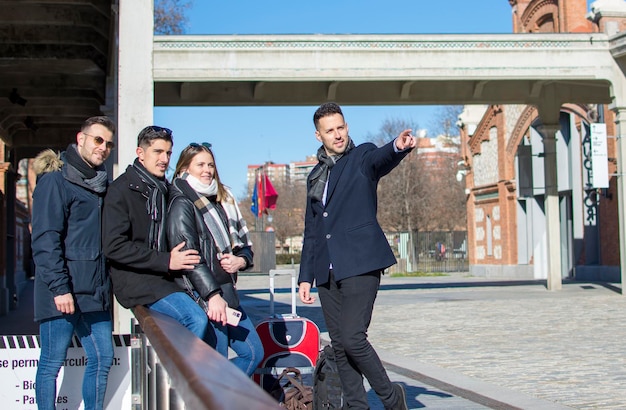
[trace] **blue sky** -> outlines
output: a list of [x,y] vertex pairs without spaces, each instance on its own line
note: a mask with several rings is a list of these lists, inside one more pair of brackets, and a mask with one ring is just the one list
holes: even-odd
[[[186,34],[416,34],[512,33],[512,11],[508,0],[387,0],[383,2],[370,0],[338,0],[328,3],[287,0],[240,0],[224,1],[194,0],[193,6],[187,13],[189,18]],[[190,142],[212,142],[220,177],[231,188],[240,200],[245,193],[247,165],[267,162],[284,163],[302,160],[307,156],[315,154],[320,144],[315,138],[312,116],[317,106],[302,107],[154,107],[154,123],[173,129],[174,145],[171,167],[174,167],[180,151]],[[432,106],[405,106],[375,107],[343,106],[343,111],[350,128],[350,133],[357,144],[364,141],[365,134],[377,132],[384,121],[390,118],[406,119],[427,129],[437,108]]]

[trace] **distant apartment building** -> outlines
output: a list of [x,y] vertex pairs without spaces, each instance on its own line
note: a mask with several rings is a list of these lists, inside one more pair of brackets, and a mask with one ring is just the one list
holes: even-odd
[[247,181],[248,193],[252,192],[255,180],[259,173],[263,172],[267,175],[274,185],[298,181],[305,181],[309,173],[318,162],[316,156],[309,156],[303,161],[295,161],[288,164],[278,164],[271,162],[267,162],[264,164],[256,164],[248,165],[247,170]]
[[248,193],[251,193],[253,189],[255,181],[260,173],[265,173],[273,183],[285,183],[288,179],[288,165],[284,164],[276,164],[272,162],[267,162],[264,164],[256,164],[248,165],[247,170],[247,181]]
[[427,138],[423,137],[417,138],[417,153],[419,160],[426,164],[429,169],[435,170],[442,169],[449,166],[449,161],[447,160],[451,157],[458,157],[460,154],[460,136],[454,136],[450,137],[448,136],[441,135],[434,138]]
[[314,155],[307,157],[304,161],[292,162],[289,165],[289,176],[292,181],[306,181],[307,177],[313,168],[318,162],[317,157]]

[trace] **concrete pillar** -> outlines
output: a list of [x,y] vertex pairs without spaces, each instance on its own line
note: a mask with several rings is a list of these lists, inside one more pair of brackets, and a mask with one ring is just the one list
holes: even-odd
[[12,199],[6,195],[7,174],[10,172],[11,167],[9,162],[0,162],[0,261],[4,261],[0,267],[0,316],[4,316],[9,312],[11,296],[9,288],[10,284],[7,279],[7,258],[11,256],[7,253],[7,243],[8,231],[7,227],[10,221],[7,217],[8,213],[8,203]]
[[619,107],[614,107],[616,128],[617,133],[616,138],[617,174],[617,190],[618,212],[619,234],[620,264],[622,291],[622,295],[626,294],[625,292],[624,285],[626,282],[626,206],[624,201],[626,201],[626,164],[623,163],[626,159],[626,105]]
[[[119,0],[118,27],[119,27],[117,65],[118,74],[117,81],[117,165],[113,172],[115,177],[124,172],[127,166],[133,162],[136,157],[137,136],[140,130],[153,122],[154,85],[153,76],[153,33],[154,29],[153,16],[153,0]],[[132,314],[129,310],[123,308],[116,301],[113,308],[114,324],[114,332],[120,334],[131,333],[130,326]]]
[[153,119],[154,90],[153,69],[153,0],[119,0],[119,32],[118,55],[118,82],[117,86],[118,142],[117,154],[118,156],[116,176],[123,172],[127,166],[133,162],[136,156],[136,142],[139,131],[147,125],[152,125]]
[[548,255],[547,289],[553,291],[560,290],[562,286],[561,257],[560,252],[561,247],[560,222],[560,213],[557,172],[557,147],[556,134],[560,129],[560,124],[544,124],[538,128],[543,137],[544,153],[545,208]]

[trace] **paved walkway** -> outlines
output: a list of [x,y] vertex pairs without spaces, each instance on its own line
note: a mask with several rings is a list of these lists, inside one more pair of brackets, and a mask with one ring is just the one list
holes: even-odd
[[[383,277],[370,330],[370,339],[384,362],[392,379],[405,384],[410,409],[626,409],[626,298],[620,294],[620,285],[567,281],[560,292],[549,292],[542,281],[502,281],[458,276],[447,277],[405,278]],[[242,274],[239,284],[243,304],[253,318],[260,319],[269,315],[268,275]],[[20,309],[0,318],[0,332],[4,334],[29,334],[36,328],[32,323],[30,286],[20,299]],[[277,312],[289,313],[290,285],[288,277],[277,277]],[[311,306],[298,305],[298,315],[313,319],[319,325],[324,340],[328,339],[320,308],[318,302]],[[371,410],[383,409],[376,396],[370,391]]]
[[[450,277],[403,278],[383,277],[369,334],[370,340],[385,363],[392,379],[406,384],[410,408],[451,409],[568,409],[626,409],[626,298],[620,294],[620,285],[573,282],[565,282],[561,291],[553,292],[546,290],[545,281],[511,281],[489,280],[458,275]],[[242,275],[239,286],[245,305],[253,317],[267,316],[268,278],[264,275]],[[277,278],[277,302],[286,304],[277,307],[277,311],[289,312],[289,280]],[[313,307],[298,304],[298,314],[313,319],[324,333],[326,328],[317,302]],[[370,391],[372,409],[382,409],[376,397]]]

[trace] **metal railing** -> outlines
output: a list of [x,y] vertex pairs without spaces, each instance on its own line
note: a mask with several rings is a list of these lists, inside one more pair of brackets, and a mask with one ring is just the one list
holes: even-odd
[[388,235],[391,239],[391,243],[398,257],[398,265],[392,267],[391,272],[415,272],[434,273],[465,272],[469,271],[469,262],[467,256],[467,231],[447,231],[445,232],[402,232]]
[[169,409],[173,410],[186,409],[200,410],[204,409],[219,410],[247,409],[274,410],[280,409],[278,403],[268,394],[225,358],[175,320],[165,315],[150,310],[142,306],[138,306],[132,309],[137,322],[134,326],[134,332],[131,337],[131,390],[133,410]]

